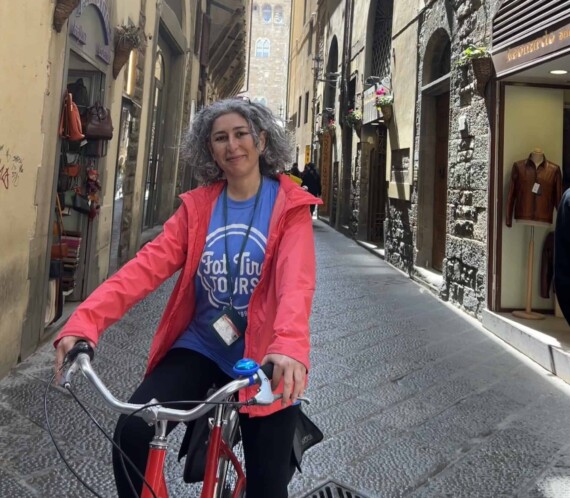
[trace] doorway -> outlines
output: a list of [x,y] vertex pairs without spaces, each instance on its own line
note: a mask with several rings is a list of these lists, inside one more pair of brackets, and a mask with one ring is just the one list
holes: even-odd
[[435,98],[435,160],[433,210],[433,233],[432,256],[432,268],[441,272],[443,261],[445,257],[447,217],[447,193],[448,159],[449,121],[449,112],[450,94],[447,92],[440,95]]
[[387,128],[383,126],[376,126],[376,131],[377,139],[374,147],[370,151],[370,156],[369,161],[370,166],[368,219],[367,236],[367,240],[381,247],[384,243],[384,222],[386,215],[385,209],[386,197],[385,176],[386,158],[387,136]]
[[121,111],[121,119],[119,131],[119,140],[116,171],[115,176],[115,182],[113,206],[113,215],[111,236],[110,255],[108,275],[112,275],[120,266],[125,257],[122,253],[121,239],[123,210],[124,206],[123,201],[124,197],[123,188],[125,178],[126,166],[130,135],[132,116],[131,108],[132,104],[129,100],[123,99]]
[[[63,259],[62,290],[67,301],[80,301],[85,299],[95,285],[90,282],[91,266],[96,245],[92,242],[96,235],[97,217],[94,212],[78,208],[75,204],[79,197],[87,200],[88,173],[100,175],[99,161],[106,155],[107,142],[102,140],[84,140],[80,142],[61,140],[60,162],[57,183],[57,193],[62,216],[62,234],[56,242],[68,247]],[[105,75],[96,67],[71,50],[66,84],[81,115],[96,102],[104,102]],[[92,207],[96,204],[91,202]]]

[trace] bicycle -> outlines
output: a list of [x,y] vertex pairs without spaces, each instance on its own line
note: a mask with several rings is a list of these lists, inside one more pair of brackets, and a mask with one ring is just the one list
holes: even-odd
[[[70,364],[61,385],[69,391],[85,410],[71,389],[71,379],[76,372],[81,372],[102,397],[108,407],[117,413],[140,417],[150,425],[155,425],[155,435],[150,444],[141,498],[168,498],[168,491],[164,474],[165,457],[168,448],[166,435],[167,421],[186,422],[196,420],[215,408],[214,416],[210,421],[210,432],[207,445],[206,464],[201,494],[201,498],[244,498],[246,477],[241,464],[233,450],[233,444],[238,436],[239,426],[237,413],[240,407],[255,405],[269,405],[282,396],[273,394],[270,381],[273,371],[273,364],[267,364],[261,367],[253,360],[245,359],[238,361],[234,367],[234,372],[240,376],[214,392],[201,402],[191,401],[180,401],[169,403],[199,403],[196,407],[189,410],[174,409],[165,407],[168,403],[160,403],[155,400],[143,405],[123,402],[114,397],[91,366],[95,351],[84,341],[79,341],[67,354],[65,364]],[[233,401],[233,395],[242,389],[254,385],[260,386],[256,395],[245,402]],[[235,482],[230,483],[227,477],[230,464],[235,472]],[[64,459],[65,463],[75,476],[79,477]],[[80,479],[89,490],[98,496],[95,492]],[[302,401],[309,402],[306,398],[298,398]],[[62,459],[63,456],[53,439]]]

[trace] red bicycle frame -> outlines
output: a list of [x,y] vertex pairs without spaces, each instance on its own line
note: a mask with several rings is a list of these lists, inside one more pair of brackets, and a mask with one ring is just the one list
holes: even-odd
[[[238,498],[245,490],[246,477],[239,461],[231,449],[222,437],[223,420],[221,407],[217,406],[216,410],[215,421],[210,433],[207,452],[205,474],[200,498],[213,498],[215,490],[219,484],[218,465],[221,456],[229,459],[235,470],[237,475],[235,486],[231,498]],[[145,474],[145,479],[149,485],[143,484],[142,498],[168,498],[168,492],[164,475],[164,465],[167,448],[165,433],[160,433],[161,427],[157,425],[157,433],[150,445]],[[154,491],[154,496],[149,487]]]

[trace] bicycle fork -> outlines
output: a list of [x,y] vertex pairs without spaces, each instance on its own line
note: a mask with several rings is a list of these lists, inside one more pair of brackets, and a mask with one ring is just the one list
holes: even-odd
[[210,431],[210,437],[207,452],[205,473],[201,495],[201,498],[213,498],[220,495],[222,490],[218,488],[225,483],[219,481],[223,476],[219,474],[221,469],[220,462],[220,457],[223,456],[230,460],[236,471],[237,475],[237,479],[232,496],[241,496],[245,488],[245,475],[238,460],[222,436],[224,420],[224,406],[218,405],[215,410],[213,425]]
[[145,474],[145,479],[148,483],[154,492],[154,496],[146,484],[143,484],[143,488],[141,498],[154,498],[155,495],[158,498],[168,498],[168,493],[164,476],[164,465],[167,449],[166,429],[167,425],[167,421],[159,421],[155,427],[155,434],[149,448],[149,452]]

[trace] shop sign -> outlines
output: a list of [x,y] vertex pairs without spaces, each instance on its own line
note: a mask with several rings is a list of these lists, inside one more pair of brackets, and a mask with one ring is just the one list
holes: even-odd
[[85,45],[87,42],[87,34],[80,24],[74,23],[71,27],[69,31],[70,36],[76,40],[76,41],[82,45]]
[[107,64],[111,64],[111,51],[109,47],[110,46],[106,46],[98,44],[97,43],[96,50],[96,56],[100,59]]
[[99,10],[104,27],[106,38],[105,40],[106,44],[109,44],[111,37],[111,31],[109,9],[107,0],[82,0],[78,14],[80,16],[85,8],[89,5],[93,5]]
[[506,49],[492,55],[494,65],[498,78],[525,66],[529,66],[531,62],[551,54],[561,51],[565,52],[570,50],[570,22],[566,25],[553,30],[548,30],[543,34],[527,42]]
[[323,202],[323,206],[319,209],[325,213],[329,213],[329,201],[330,179],[330,173],[332,165],[332,136],[330,132],[325,132],[322,139],[321,166],[320,170],[321,182],[321,198]]
[[311,160],[311,147],[310,145],[306,145],[305,148],[305,164],[309,163]]

